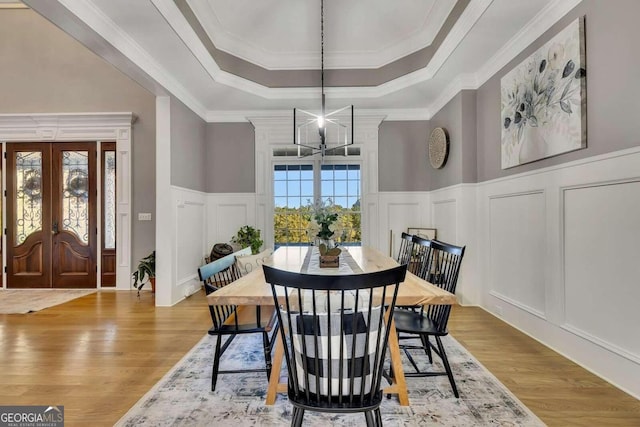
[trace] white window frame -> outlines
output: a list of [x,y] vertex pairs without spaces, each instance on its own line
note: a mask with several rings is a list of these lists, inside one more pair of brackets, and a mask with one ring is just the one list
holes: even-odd
[[[270,234],[274,236],[274,223],[273,219],[275,214],[274,185],[273,173],[276,165],[312,165],[313,175],[313,191],[314,193],[312,202],[321,196],[321,167],[323,164],[330,165],[358,165],[360,168],[360,203],[361,207],[360,214],[363,214],[362,206],[363,190],[363,163],[361,154],[357,156],[328,156],[323,159],[318,156],[313,156],[302,158],[282,156],[283,157],[272,157],[270,172],[271,172],[270,187],[271,200],[270,211]],[[277,148],[277,146],[273,146],[272,151]],[[362,234],[362,220],[361,222],[361,236]],[[275,236],[273,242],[275,245]]]

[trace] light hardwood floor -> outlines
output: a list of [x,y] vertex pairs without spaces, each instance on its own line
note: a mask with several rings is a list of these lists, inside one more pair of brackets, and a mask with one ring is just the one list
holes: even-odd
[[[210,320],[204,295],[199,293],[171,308],[154,308],[151,292],[143,292],[139,301],[134,292],[103,291],[40,312],[23,315],[0,315],[0,405],[16,404],[35,405],[64,405],[66,426],[111,426],[182,357],[206,333]],[[640,426],[640,402],[478,308],[472,307],[455,307],[450,322],[450,332],[521,400],[549,426]]]

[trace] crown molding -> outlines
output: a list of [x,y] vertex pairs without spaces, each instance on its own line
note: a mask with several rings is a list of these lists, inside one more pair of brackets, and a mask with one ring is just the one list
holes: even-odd
[[[493,56],[483,65],[477,73],[458,75],[450,84],[446,86],[437,98],[425,109],[395,109],[385,110],[386,116],[385,120],[429,120],[460,92],[464,90],[476,90],[503,67],[541,36],[572,9],[583,0],[557,0],[550,3],[543,9]],[[326,88],[326,93],[332,96],[341,97],[362,97],[373,98],[394,92],[424,80],[417,74],[425,71],[419,70],[412,74],[376,87],[368,88]],[[257,117],[265,114],[265,111],[209,111],[206,120],[210,122],[246,122],[249,116]],[[470,29],[470,25],[476,22],[493,0],[487,0],[483,3],[474,1],[473,15],[465,17],[464,26],[457,30],[447,49],[454,49],[461,40]],[[278,92],[288,92],[286,98],[312,98],[317,97],[317,90],[311,89],[279,89]],[[441,57],[439,67],[445,61]],[[288,110],[280,115],[291,114]],[[402,83],[403,78],[408,79]],[[274,115],[271,110],[269,114]]]
[[[211,77],[218,83],[267,99],[312,99],[317,97],[317,88],[270,88],[221,70],[208,51],[172,0],[152,0],[153,4],[196,57]],[[378,98],[406,88],[432,78],[494,0],[475,0],[467,6],[426,67],[377,86],[363,87],[331,87],[325,88],[325,94],[332,96],[350,98]]]
[[458,76],[454,79],[445,88],[441,93],[428,108],[429,114],[429,120],[436,114],[459,93],[463,90],[476,90],[479,86],[475,74],[466,74]]
[[459,75],[445,88],[434,102],[426,108],[431,112],[430,118],[434,115],[461,91],[466,89],[471,90],[477,90],[488,80],[542,35],[583,0],[555,0],[546,6],[513,37],[473,75]]
[[0,3],[0,9],[26,9],[30,8],[27,5],[20,2],[12,2],[10,3]]
[[[252,122],[258,119],[268,119],[279,120],[283,119],[292,120],[292,110],[239,110],[235,111],[208,111],[206,121],[209,123],[225,123]],[[431,117],[428,110],[424,109],[356,109],[354,114],[356,119],[360,119],[372,117],[384,117],[384,121],[420,121],[429,120]]]
[[540,37],[570,11],[583,1],[581,0],[556,0],[548,4],[513,37],[487,61],[476,73],[476,79],[479,87],[497,73],[512,60]]
[[[207,122],[238,121],[246,122],[248,116],[255,115],[256,111],[209,111],[139,45],[90,1],[57,0],[61,5],[91,28],[132,62]],[[578,4],[582,0],[556,0],[543,9],[473,75],[461,75],[456,77],[426,109],[403,109],[386,111],[388,120],[428,120],[460,91],[466,89],[477,89]],[[301,100],[317,98],[317,88],[269,88],[224,71],[220,69],[172,0],[151,0],[154,5],[189,48],[214,80],[219,83],[267,99]],[[427,67],[375,87],[328,87],[324,92],[329,96],[339,98],[378,98],[409,87],[432,78],[494,0],[475,0],[469,4],[432,58]]]
[[117,50],[123,54],[126,58],[145,72],[153,79],[180,100],[204,120],[206,117],[206,108],[183,87],[181,83],[170,74],[125,32],[90,1],[57,0],[61,5],[82,21]]
[[129,126],[134,123],[137,117],[131,112],[100,112],[96,113],[28,113],[0,114],[0,127],[4,128],[9,127],[13,127],[17,128],[29,126],[56,126],[79,127],[110,127]]
[[[267,70],[306,70],[318,68],[319,50],[314,52],[282,52],[266,50],[253,44],[237,35],[225,31],[210,3],[187,0],[189,6],[197,17],[201,15],[200,24],[216,48]],[[435,0],[425,16],[425,21],[420,29],[401,41],[382,46],[376,50],[364,51],[345,51],[333,53],[325,53],[325,69],[373,69],[382,67],[414,52],[431,45],[456,3],[455,1]],[[427,18],[436,24],[427,26]],[[205,21],[213,24],[205,26]]]

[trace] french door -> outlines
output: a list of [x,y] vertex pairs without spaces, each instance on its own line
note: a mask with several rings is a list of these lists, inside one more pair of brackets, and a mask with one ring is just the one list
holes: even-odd
[[96,216],[96,143],[7,143],[7,222],[6,227],[7,247],[7,286],[11,288],[96,288],[96,243],[97,239]]

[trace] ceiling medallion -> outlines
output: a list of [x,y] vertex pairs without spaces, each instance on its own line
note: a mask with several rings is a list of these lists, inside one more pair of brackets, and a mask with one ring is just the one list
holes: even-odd
[[324,80],[324,0],[321,0],[320,20],[321,28],[321,111],[319,115],[300,109],[294,108],[293,112],[294,144],[298,146],[298,158],[319,154],[323,158],[327,155],[348,155],[348,146],[354,144],[354,128],[353,124],[354,112],[353,105],[347,106],[326,114],[325,107]]
[[431,132],[428,143],[429,159],[431,166],[436,169],[442,168],[445,164],[447,160],[449,149],[449,137],[445,128],[437,127]]

